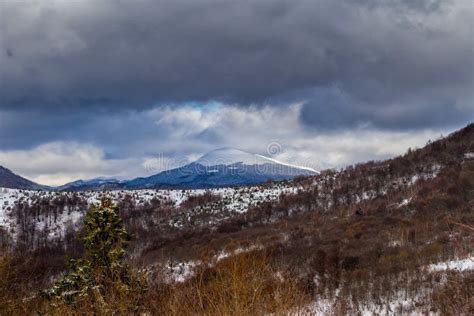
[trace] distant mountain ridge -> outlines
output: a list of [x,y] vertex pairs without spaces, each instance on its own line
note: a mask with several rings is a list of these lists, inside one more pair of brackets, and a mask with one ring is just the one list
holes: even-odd
[[20,176],[14,173],[10,170],[4,167],[0,166],[0,187],[17,189],[40,190],[49,188],[46,186],[40,185],[34,182]]
[[222,148],[209,152],[194,162],[182,167],[162,172],[153,176],[134,179],[123,183],[126,188],[182,187],[185,188],[204,188],[255,184],[264,182],[270,179],[276,181],[289,179],[300,175],[307,176],[319,173],[315,170],[310,168],[297,166],[280,162],[271,158],[256,154],[249,153],[235,148]]
[[141,177],[126,181],[100,178],[89,180],[78,180],[57,188],[61,190],[111,189],[172,188],[206,188],[255,184],[262,183],[270,179],[277,181],[289,179],[301,175],[306,176],[318,174],[316,170],[310,168],[297,166],[281,162],[265,156],[227,147],[214,150],[204,155],[196,161],[181,167],[164,171],[148,177]]
[[104,189],[114,188],[119,188],[122,181],[114,178],[103,177],[100,177],[87,180],[80,179],[80,180],[73,181],[57,187],[54,189],[61,190],[89,190],[105,188]]
[[[89,190],[110,189],[173,188],[207,188],[259,184],[271,179],[276,181],[290,179],[296,176],[310,176],[320,173],[313,169],[284,163],[268,157],[243,151],[233,148],[222,148],[210,152],[204,155],[196,161],[181,167],[161,172],[151,176],[137,178],[130,180],[120,180],[113,178],[97,178],[89,180],[78,180],[54,188],[37,184],[14,173],[8,169],[0,166],[0,187],[19,189],[44,190]],[[444,149],[449,142],[468,142],[463,148],[456,151],[459,159],[470,160],[474,159],[474,144],[470,138],[474,130],[474,122],[454,132],[448,136],[434,142],[430,142],[424,148],[415,150],[416,155],[429,149],[431,156],[445,156]],[[385,161],[395,166],[402,159],[403,155]]]
[[141,177],[130,180],[122,180],[102,177],[86,180],[76,180],[53,188],[37,184],[13,173],[7,169],[0,166],[0,187],[21,189],[70,191],[112,189],[172,188],[207,188],[228,186],[247,185],[262,183],[270,179],[276,181],[290,179],[298,175],[307,176],[314,175],[319,172],[311,168],[298,166],[281,162],[265,156],[251,153],[234,148],[221,148],[210,152],[204,155],[196,161],[179,168],[164,171],[148,177]]

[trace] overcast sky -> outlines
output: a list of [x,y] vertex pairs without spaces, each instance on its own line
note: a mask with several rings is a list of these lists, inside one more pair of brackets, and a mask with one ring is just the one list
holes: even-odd
[[4,0],[0,2],[0,164],[39,183],[55,185],[79,178],[114,176],[125,178],[148,175],[192,161],[212,149],[230,146],[318,169],[340,167],[357,162],[394,156],[451,132],[474,120],[474,2],[470,0],[190,0],[47,0],[28,1]]

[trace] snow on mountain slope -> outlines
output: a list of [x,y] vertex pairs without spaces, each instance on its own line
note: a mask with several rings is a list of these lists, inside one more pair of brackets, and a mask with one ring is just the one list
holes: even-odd
[[314,173],[319,174],[320,172],[314,169],[309,167],[305,167],[292,164],[286,163],[267,157],[261,155],[255,154],[258,158],[264,159],[270,163],[277,164],[291,168],[299,169],[309,171]]
[[233,148],[220,148],[212,151],[204,155],[195,162],[204,166],[229,165],[240,163],[251,165],[262,163],[257,160],[255,155],[244,151]]
[[141,188],[163,188],[167,187],[182,188],[209,188],[245,185],[251,185],[265,182],[270,179],[274,181],[278,181],[291,179],[297,176],[311,176],[318,173],[316,170],[280,162],[276,160],[261,155],[249,153],[235,148],[222,148],[207,153],[196,161],[182,167],[165,171],[149,177],[133,179],[129,181],[123,182],[123,187],[136,189]]
[[311,168],[299,166],[281,162],[277,160],[261,155],[257,154],[253,154],[245,151],[234,148],[227,147],[214,150],[206,154],[194,162],[207,167],[222,165],[230,166],[236,164],[251,165],[274,164],[285,166],[292,168],[306,170],[311,172],[318,173],[319,172]]
[[314,169],[282,162],[262,155],[250,153],[239,149],[227,147],[211,151],[200,158],[196,161],[182,167],[164,171],[148,177],[141,177],[129,180],[119,180],[112,178],[97,178],[89,180],[79,180],[54,188],[61,191],[75,191],[113,189],[136,189],[159,188],[210,188],[243,185],[251,185],[265,182],[270,179],[277,181],[291,179],[296,176],[310,176],[320,173]]

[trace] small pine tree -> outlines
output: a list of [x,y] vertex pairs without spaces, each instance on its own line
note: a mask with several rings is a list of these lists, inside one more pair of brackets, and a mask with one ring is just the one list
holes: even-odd
[[91,269],[100,275],[104,280],[111,280],[119,277],[124,267],[122,263],[126,245],[130,239],[120,218],[117,209],[109,198],[103,198],[99,207],[95,206],[87,213],[84,222],[84,232],[80,239],[84,246],[87,258],[89,260]]
[[82,298],[89,298],[93,297],[102,303],[106,301],[105,297],[108,293],[113,292],[125,295],[132,291],[135,295],[143,290],[142,282],[133,276],[128,266],[123,263],[125,248],[130,238],[118,214],[117,208],[113,204],[110,198],[103,197],[99,206],[94,205],[85,216],[83,233],[79,235],[79,240],[83,243],[85,250],[85,257],[77,260],[69,260],[67,273],[49,290],[44,292],[47,297],[59,299],[70,304]]

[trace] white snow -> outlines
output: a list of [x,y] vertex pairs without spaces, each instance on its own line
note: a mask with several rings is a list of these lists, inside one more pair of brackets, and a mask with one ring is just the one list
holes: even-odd
[[232,148],[222,148],[220,149],[214,150],[206,154],[197,160],[196,163],[206,166],[227,165],[231,165],[240,163],[248,165],[252,165],[262,163],[256,159],[256,155],[238,149]]
[[237,164],[252,165],[273,164],[277,164],[297,169],[305,170],[310,172],[319,173],[319,172],[311,168],[299,166],[287,163],[281,162],[277,160],[261,155],[257,154],[253,154],[245,151],[233,148],[222,148],[210,152],[206,154],[197,160],[196,163],[208,167],[220,165],[233,165]]
[[165,266],[162,270],[165,275],[165,282],[172,283],[176,282],[180,283],[184,282],[190,278],[194,276],[194,269],[202,263],[199,261],[177,262],[168,261]]
[[305,167],[287,163],[282,162],[272,158],[267,157],[257,154],[254,155],[257,157],[263,159],[267,161],[266,163],[271,163],[278,164],[292,168],[300,169],[305,170],[319,174],[320,172],[314,169],[309,167]]
[[398,205],[398,207],[406,206],[407,205],[411,202],[412,198],[410,197],[408,198],[406,198],[401,201]]
[[452,260],[429,265],[427,269],[431,272],[438,272],[443,271],[454,270],[461,271],[474,270],[474,256],[472,256],[467,258],[461,259]]
[[350,315],[362,315],[366,316],[381,315],[438,315],[429,311],[429,306],[423,304],[429,296],[433,289],[430,287],[424,287],[419,289],[419,293],[415,295],[410,292],[408,288],[402,288],[387,297],[381,296],[369,298],[356,304],[351,300],[351,296],[347,297],[339,297],[339,290],[336,290],[335,295],[329,298],[324,296],[319,296],[311,303],[304,307],[288,314],[291,315],[340,315],[337,307],[342,302],[348,310]]
[[[191,196],[201,195],[208,191],[221,197],[218,202],[199,206],[188,212],[186,218],[170,221],[170,225],[176,227],[184,226],[184,221],[191,219],[193,215],[202,212],[208,212],[222,215],[220,219],[215,218],[209,225],[214,224],[225,218],[226,214],[245,212],[259,203],[266,201],[277,201],[282,194],[289,194],[296,193],[300,188],[288,184],[276,183],[270,186],[259,186],[227,188],[180,190],[165,189],[161,190],[117,190],[107,191],[105,194],[117,202],[129,194],[136,205],[141,206],[155,199],[172,206],[179,208],[183,202]],[[49,217],[40,216],[35,224],[35,229],[46,231],[50,237],[59,237],[64,234],[67,223],[77,225],[88,208],[93,204],[98,204],[105,192],[91,191],[67,192],[35,191],[0,188],[0,227],[11,232],[15,232],[17,227],[16,219],[12,212],[16,203],[22,203],[31,205],[41,199],[52,199],[56,197],[71,197],[76,194],[87,202],[87,206],[80,209],[65,209]]]

